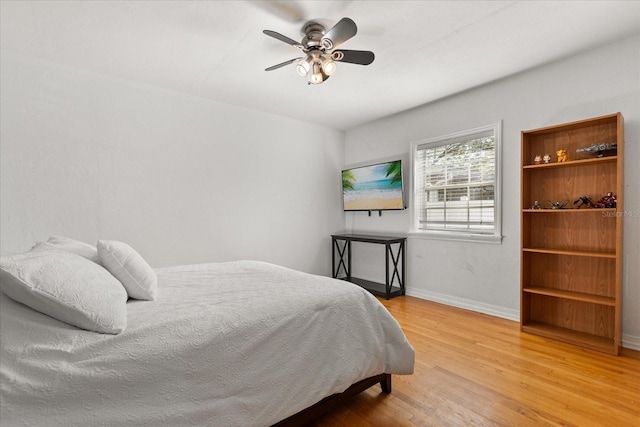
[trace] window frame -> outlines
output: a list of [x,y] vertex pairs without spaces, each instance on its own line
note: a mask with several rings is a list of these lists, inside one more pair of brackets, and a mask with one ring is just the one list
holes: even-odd
[[[502,166],[501,162],[502,144],[502,120],[498,122],[454,133],[418,140],[411,143],[411,167],[410,194],[412,194],[411,223],[410,237],[433,239],[479,242],[502,244]],[[423,196],[416,193],[424,186],[418,184],[418,178],[424,178],[417,176],[417,164],[419,147],[426,147],[431,148],[451,144],[453,140],[469,137],[473,139],[474,135],[485,134],[492,131],[495,138],[494,153],[495,170],[494,181],[494,225],[492,233],[482,233],[471,230],[443,230],[423,229],[419,227],[420,216],[418,203]]]

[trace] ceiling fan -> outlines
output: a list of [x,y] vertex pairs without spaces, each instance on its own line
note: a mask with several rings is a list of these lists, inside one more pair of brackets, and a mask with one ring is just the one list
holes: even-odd
[[265,69],[267,71],[274,70],[292,63],[296,63],[296,70],[299,75],[308,79],[308,84],[321,84],[333,74],[336,69],[336,62],[340,62],[364,65],[368,65],[372,63],[375,57],[373,52],[369,51],[336,49],[341,44],[354,36],[358,30],[354,21],[349,18],[345,17],[327,31],[326,27],[318,21],[309,21],[302,26],[303,40],[299,42],[274,31],[264,29],[263,33],[302,50],[305,55],[301,57],[292,59]]

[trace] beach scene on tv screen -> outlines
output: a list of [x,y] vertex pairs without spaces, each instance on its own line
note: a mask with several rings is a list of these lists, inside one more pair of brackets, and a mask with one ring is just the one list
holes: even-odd
[[401,160],[380,164],[350,169],[342,171],[342,181],[345,210],[370,210],[403,209],[402,179]]

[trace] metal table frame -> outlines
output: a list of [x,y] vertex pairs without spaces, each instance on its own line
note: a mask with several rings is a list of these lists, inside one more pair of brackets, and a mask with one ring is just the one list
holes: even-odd
[[[354,234],[336,234],[332,236],[332,274],[334,278],[340,278],[359,285],[368,290],[375,295],[382,296],[388,299],[395,296],[405,295],[406,237],[390,236],[381,236]],[[361,242],[385,245],[385,284],[358,278],[352,276],[351,253],[351,242]],[[339,277],[342,270],[345,276]],[[398,285],[394,287],[397,278]],[[395,244],[397,249],[394,254]]]

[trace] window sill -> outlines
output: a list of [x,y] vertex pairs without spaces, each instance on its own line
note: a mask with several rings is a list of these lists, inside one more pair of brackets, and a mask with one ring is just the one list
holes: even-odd
[[501,235],[491,235],[467,233],[456,233],[432,231],[419,231],[415,230],[408,233],[407,236],[412,239],[446,240],[453,241],[459,241],[480,243],[501,244],[503,236]]

